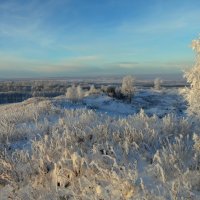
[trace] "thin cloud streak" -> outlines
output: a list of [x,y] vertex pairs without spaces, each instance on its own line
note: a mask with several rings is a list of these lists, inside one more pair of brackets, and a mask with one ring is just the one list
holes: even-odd
[[154,33],[152,34],[156,34],[163,33],[174,31],[177,31],[191,27],[192,24],[195,27],[196,24],[200,24],[199,23],[198,19],[200,18],[200,13],[199,11],[187,13],[187,17],[184,17],[182,11],[183,13],[182,9],[180,12],[176,11],[176,13],[172,14],[170,12],[170,16],[166,17],[163,19],[158,17],[156,20],[152,21],[151,19],[147,19],[144,21],[137,23],[139,22],[135,22],[129,21],[131,22],[126,22],[122,23],[118,28],[117,26],[117,30],[123,32],[129,32],[138,34],[141,33],[145,33],[146,35]]

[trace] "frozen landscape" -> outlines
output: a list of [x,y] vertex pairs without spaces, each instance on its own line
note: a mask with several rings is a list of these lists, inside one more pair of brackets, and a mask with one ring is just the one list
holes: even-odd
[[114,94],[110,86],[103,86],[97,90],[94,86],[84,90],[79,86],[68,87],[66,94],[54,97],[32,97],[22,102],[2,105],[0,107],[0,191],[1,199],[64,199],[150,199],[200,199],[199,151],[200,137],[196,134],[199,130],[198,120],[187,116],[187,103],[183,96],[184,87],[164,87],[160,85],[152,87],[134,87],[130,102],[125,96],[119,97],[116,92],[116,88],[123,90],[123,82],[122,87],[116,86]]
[[22,0],[0,0],[0,200],[200,200],[200,40],[198,36],[200,24],[200,0],[149,0],[143,1],[131,0]]

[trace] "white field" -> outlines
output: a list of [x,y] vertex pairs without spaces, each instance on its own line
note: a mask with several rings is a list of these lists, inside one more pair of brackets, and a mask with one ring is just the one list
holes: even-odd
[[187,115],[185,102],[179,94],[178,89],[163,89],[159,91],[151,89],[140,89],[135,94],[131,104],[100,94],[91,95],[76,103],[71,102],[64,96],[53,98],[32,98],[20,103],[0,106],[0,200],[21,199],[26,200],[31,199],[52,200],[82,199],[115,200],[122,199],[173,200],[186,199],[196,200],[200,199],[200,173],[199,169],[200,157],[200,142],[199,121]]

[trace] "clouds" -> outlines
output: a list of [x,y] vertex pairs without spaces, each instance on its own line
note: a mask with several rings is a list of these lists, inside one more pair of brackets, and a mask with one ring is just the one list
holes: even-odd
[[183,34],[188,32],[198,30],[196,29],[199,25],[200,12],[199,5],[200,7],[200,2],[194,0],[192,1],[175,1],[168,3],[171,1],[159,1],[155,4],[153,4],[149,12],[143,13],[142,17],[137,20],[129,20],[125,21],[119,25],[118,30],[122,32],[130,33],[135,34],[147,34],[145,35],[152,34],[170,34],[182,31]]
[[[112,73],[133,72],[147,69],[157,69],[161,71],[167,67],[172,71],[175,66],[182,68],[185,63],[190,63],[192,59],[192,52],[188,47],[190,42],[198,33],[200,25],[199,19],[200,17],[199,2],[194,0],[189,1],[160,1],[154,0],[150,3],[141,1],[123,0],[112,1],[104,0],[100,2],[87,0],[85,1],[73,0],[32,0],[28,1],[22,0],[15,1],[9,0],[1,0],[0,5],[0,73],[4,70],[9,69],[13,71],[28,72],[22,74],[42,74],[46,75],[76,73],[82,74],[90,72],[92,73]],[[181,63],[181,59],[185,60]]]
[[0,36],[5,39],[5,41],[9,43],[9,39],[13,42],[19,41],[18,47],[28,44],[29,46],[31,41],[41,47],[48,47],[56,43],[56,39],[49,29],[47,22],[53,17],[53,13],[62,5],[62,1],[58,0],[59,1],[52,0],[46,1],[48,0],[41,1],[37,0],[25,1],[21,0],[17,1],[13,1],[7,0],[9,1],[3,1],[0,5],[0,18],[1,16],[0,24]]
[[42,60],[29,59],[18,56],[12,55],[8,56],[5,54],[0,54],[0,72],[1,70],[0,79],[4,76],[8,76],[13,78],[20,77],[20,72],[22,77],[29,77],[34,76],[32,77],[38,76],[45,77],[52,76],[50,77],[56,76],[60,76],[71,75],[76,76],[78,72],[78,74],[82,73],[84,74],[97,72],[98,71],[98,67],[94,69],[93,66],[93,62],[97,61],[97,60],[101,59],[101,57],[97,55],[89,55],[85,56],[77,57],[64,58],[56,61]]
[[36,77],[40,77],[73,76],[77,76],[106,75],[114,75],[137,74],[144,74],[173,73],[182,73],[182,70],[186,68],[192,64],[186,61],[164,62],[157,62],[159,61],[151,62],[125,62],[113,63],[105,62],[100,65],[96,64],[98,60],[103,58],[96,56],[92,55],[90,56],[80,57],[76,57],[68,59],[59,60],[54,62],[50,62],[47,60],[33,60],[12,56],[8,57],[0,56],[1,63],[0,64],[0,78],[10,77],[11,78],[17,78]]

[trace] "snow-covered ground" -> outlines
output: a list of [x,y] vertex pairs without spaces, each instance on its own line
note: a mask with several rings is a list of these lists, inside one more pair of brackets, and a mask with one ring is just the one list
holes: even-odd
[[181,116],[185,115],[186,104],[183,98],[179,93],[179,88],[172,88],[168,89],[163,89],[159,91],[152,89],[141,89],[137,90],[134,95],[131,104],[125,101],[110,97],[104,94],[99,94],[93,95],[86,97],[81,101],[77,103],[73,103],[68,101],[65,96],[55,97],[57,106],[59,104],[62,108],[66,109],[85,108],[92,109],[98,112],[106,113],[113,116],[125,116],[125,117],[129,115],[138,113],[142,108],[148,116],[156,115],[162,117],[168,114],[172,114],[172,113],[176,115]]
[[176,88],[157,91],[153,89],[138,89],[130,103],[101,94],[90,95],[77,102],[71,102],[64,96],[52,98],[32,98],[20,103],[4,105],[0,107],[0,199],[100,199],[140,199],[200,199],[199,190],[200,174],[199,170],[200,150],[199,122],[187,116],[186,111],[186,104]]

